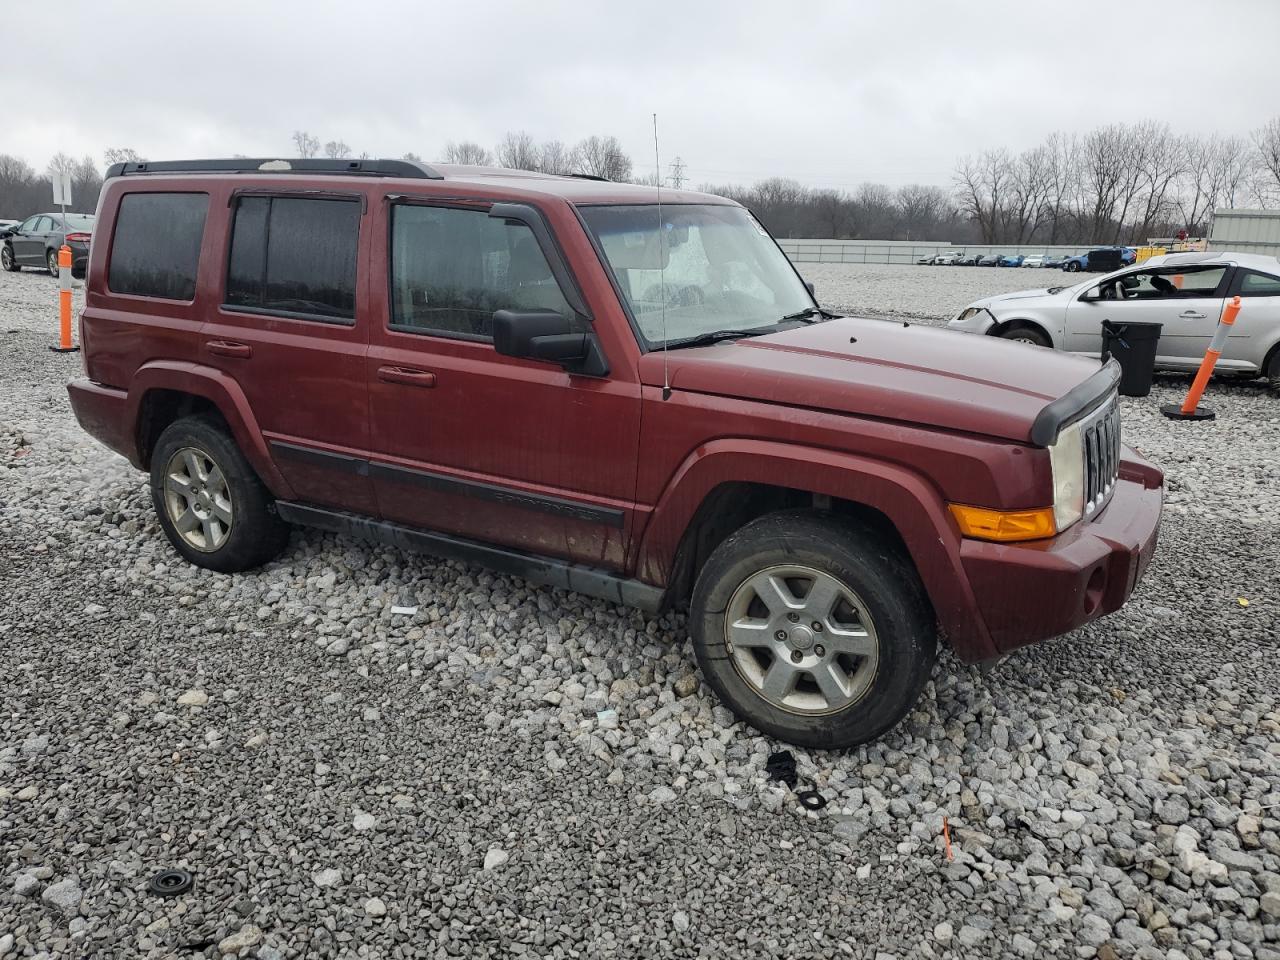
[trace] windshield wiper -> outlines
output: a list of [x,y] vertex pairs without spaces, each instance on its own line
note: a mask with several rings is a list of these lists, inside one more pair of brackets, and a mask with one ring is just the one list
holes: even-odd
[[770,327],[760,327],[748,329],[730,329],[710,331],[690,337],[668,342],[665,349],[668,349],[708,345],[723,341],[761,335],[766,333],[777,332]]
[[836,317],[837,315],[824,310],[818,307],[809,307],[791,314],[786,315],[779,319],[778,323],[795,320],[801,320],[811,322],[817,317],[824,319],[831,319]]

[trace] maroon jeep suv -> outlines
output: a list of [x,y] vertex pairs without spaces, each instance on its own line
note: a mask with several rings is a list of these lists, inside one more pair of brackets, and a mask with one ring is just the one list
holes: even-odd
[[290,524],[303,524],[471,562],[648,611],[684,604],[703,675],[726,704],[761,731],[808,747],[841,748],[879,736],[911,709],[931,671],[939,635],[965,660],[986,660],[1113,612],[1128,598],[1154,549],[1162,504],[1162,473],[1121,443],[1114,365],[918,325],[835,316],[825,311],[761,224],[739,204],[710,195],[512,171],[405,161],[234,160],[116,164],[102,189],[81,327],[87,377],[68,386],[82,427],[148,473],[159,521],[175,549],[191,562],[222,572],[241,571],[269,561],[285,548]]

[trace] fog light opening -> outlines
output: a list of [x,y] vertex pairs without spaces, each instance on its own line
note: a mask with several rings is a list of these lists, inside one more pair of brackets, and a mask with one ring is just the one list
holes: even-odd
[[1087,616],[1091,616],[1097,611],[1101,604],[1106,584],[1106,576],[1105,567],[1099,565],[1092,573],[1086,586],[1085,595],[1084,611]]

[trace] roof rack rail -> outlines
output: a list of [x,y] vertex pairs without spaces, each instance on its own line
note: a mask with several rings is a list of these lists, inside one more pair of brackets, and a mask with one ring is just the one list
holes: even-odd
[[107,178],[132,175],[181,173],[317,174],[395,177],[418,179],[444,179],[442,174],[426,164],[417,161],[393,159],[264,158],[237,157],[222,159],[124,162],[111,165],[106,174]]
[[602,182],[612,182],[609,178],[592,174],[580,173],[570,173],[566,175],[573,178]]

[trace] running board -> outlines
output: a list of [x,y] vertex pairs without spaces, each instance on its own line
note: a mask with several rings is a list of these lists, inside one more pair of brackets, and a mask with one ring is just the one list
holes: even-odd
[[449,535],[302,504],[278,501],[275,505],[280,517],[287,522],[385,544],[399,548],[478,564],[522,578],[650,612],[661,609],[664,590],[633,579],[621,578],[602,570],[544,556],[525,553]]

